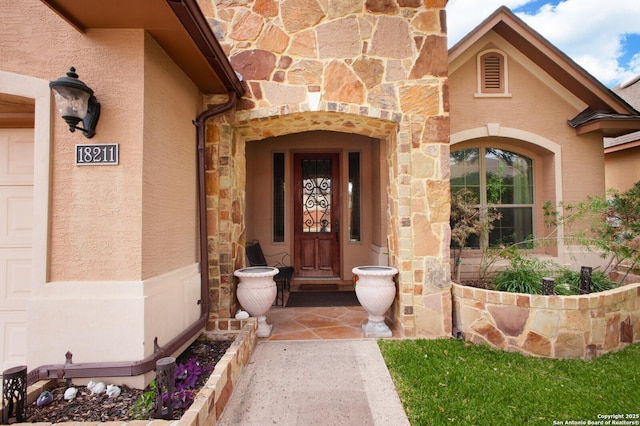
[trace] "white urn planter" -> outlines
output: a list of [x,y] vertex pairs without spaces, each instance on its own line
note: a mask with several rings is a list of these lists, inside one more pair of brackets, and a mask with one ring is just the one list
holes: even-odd
[[352,269],[352,272],[357,276],[356,287],[356,295],[360,303],[368,313],[368,322],[362,326],[365,337],[392,337],[392,332],[385,323],[384,316],[393,303],[396,292],[395,282],[393,280],[393,276],[397,274],[398,270],[394,267],[382,266],[360,266]]
[[276,282],[272,278],[280,271],[274,267],[258,266],[256,267],[247,267],[234,271],[234,275],[239,278],[239,283],[237,289],[237,294],[238,300],[244,309],[253,317],[257,317],[258,321],[258,326],[256,334],[257,337],[269,337],[272,329],[272,325],[267,323],[265,314],[274,303],[277,292]]

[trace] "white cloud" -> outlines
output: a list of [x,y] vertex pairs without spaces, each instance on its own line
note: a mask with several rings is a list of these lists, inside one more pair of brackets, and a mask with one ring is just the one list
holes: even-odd
[[[636,0],[609,0],[605,2],[601,0],[564,0],[556,5],[546,4],[532,14],[516,14],[525,22],[590,73],[606,85],[611,86],[640,73],[640,53],[636,53],[630,65],[626,64],[619,64],[618,60],[623,54],[624,34],[640,34],[640,3]],[[454,44],[503,4],[513,10],[519,7],[537,3],[531,0],[450,0],[447,6],[447,14],[450,46]]]

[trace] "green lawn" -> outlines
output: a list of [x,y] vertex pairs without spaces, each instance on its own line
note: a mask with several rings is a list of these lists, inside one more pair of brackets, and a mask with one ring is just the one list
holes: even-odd
[[597,415],[621,414],[626,415],[640,414],[640,343],[590,361],[576,360],[555,360],[531,357],[493,349],[484,345],[471,345],[459,340],[440,339],[436,340],[380,340],[379,345],[406,412],[412,425],[440,425],[451,424],[474,425],[508,425],[531,424],[542,425],[565,424],[586,424],[590,421],[604,420]]

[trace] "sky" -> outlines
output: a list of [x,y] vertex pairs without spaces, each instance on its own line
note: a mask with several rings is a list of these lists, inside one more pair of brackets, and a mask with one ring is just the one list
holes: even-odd
[[447,6],[447,26],[450,47],[471,31],[498,8],[503,5],[508,7],[520,18],[606,86],[611,88],[640,74],[640,0],[449,0]]

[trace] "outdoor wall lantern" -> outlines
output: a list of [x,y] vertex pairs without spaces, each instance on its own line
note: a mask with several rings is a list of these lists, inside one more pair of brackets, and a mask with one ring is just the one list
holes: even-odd
[[[71,67],[69,72],[66,73],[66,77],[61,77],[56,80],[49,83],[50,88],[53,90],[57,108],[60,114],[69,126],[69,131],[73,133],[76,129],[82,131],[84,136],[91,139],[95,134],[95,130],[100,114],[100,104],[93,95],[94,91],[83,82],[79,80],[74,67]],[[83,128],[77,125],[82,121]]]

